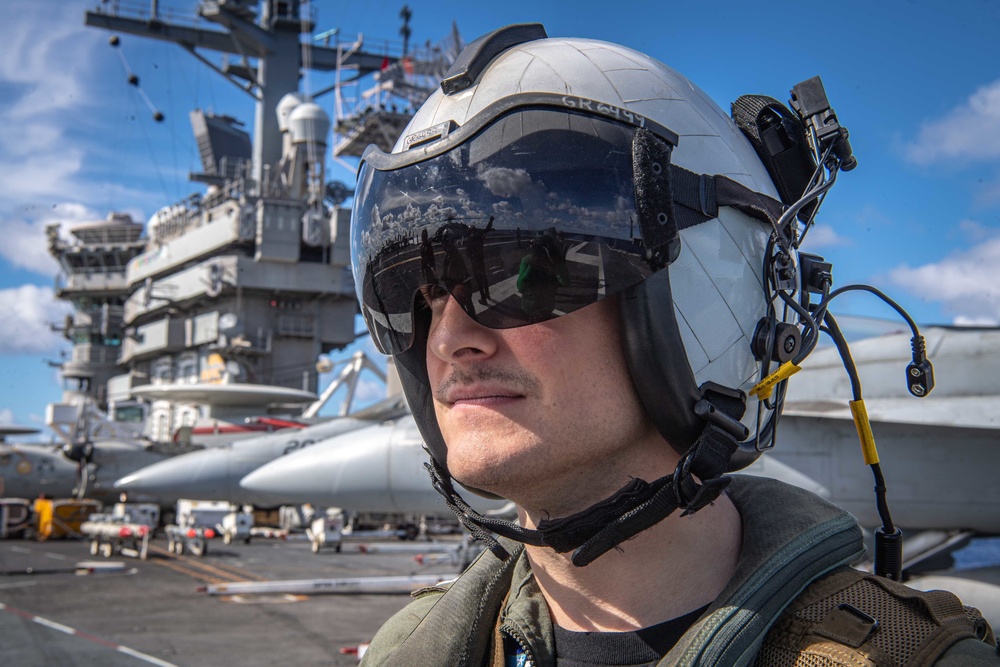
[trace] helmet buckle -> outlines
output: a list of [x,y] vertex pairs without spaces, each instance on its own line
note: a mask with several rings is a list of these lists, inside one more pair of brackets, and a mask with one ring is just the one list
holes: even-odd
[[694,513],[713,502],[732,481],[731,477],[727,476],[709,480],[698,486],[695,495],[685,503],[679,505],[685,509],[680,516],[682,517]]
[[745,440],[749,435],[749,430],[735,415],[742,415],[746,405],[747,397],[746,393],[741,390],[726,387],[714,382],[709,381],[702,384],[699,389],[703,399],[696,402],[693,409],[696,415],[702,418],[709,424],[718,428],[738,441]]
[[[677,506],[685,510],[680,516],[685,516],[696,512],[714,501],[731,482],[731,477],[719,476],[707,479],[701,483],[696,482],[690,470],[696,456],[696,447],[685,455],[673,473],[673,488]],[[715,428],[709,425],[708,429]]]

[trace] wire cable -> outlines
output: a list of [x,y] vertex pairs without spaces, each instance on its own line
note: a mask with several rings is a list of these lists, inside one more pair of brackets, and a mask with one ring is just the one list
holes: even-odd
[[834,317],[826,312],[824,319],[826,332],[831,336],[840,354],[851,381],[853,399],[850,406],[867,465],[871,468],[874,479],[874,490],[876,497],[876,506],[882,525],[876,532],[875,565],[875,573],[895,581],[900,580],[902,563],[902,532],[894,526],[888,506],[886,483],[880,465],[874,439],[861,392],[861,385],[856,366],[846,341]]

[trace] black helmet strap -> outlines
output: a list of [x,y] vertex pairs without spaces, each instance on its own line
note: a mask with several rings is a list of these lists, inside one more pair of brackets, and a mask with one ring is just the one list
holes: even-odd
[[729,424],[738,423],[745,409],[745,396],[740,392],[730,392],[714,385],[703,387],[703,398],[696,410],[708,422],[693,446],[682,458],[673,473],[650,482],[635,478],[610,497],[569,517],[542,520],[534,530],[524,528],[512,521],[483,516],[465,502],[455,489],[449,472],[434,459],[425,464],[432,478],[432,483],[461,522],[477,540],[484,541],[496,556],[505,560],[510,555],[491,532],[533,546],[547,546],[561,553],[573,551],[572,561],[575,566],[585,566],[618,545],[659,522],[679,508],[684,510],[683,516],[693,513],[714,501],[732,480],[724,475],[730,458],[738,447],[736,430]]
[[724,175],[699,174],[670,163],[673,147],[666,141],[643,127],[635,131],[633,139],[633,164],[634,192],[639,222],[650,265],[655,271],[675,261],[680,251],[679,231],[718,218],[720,206],[730,206],[771,226],[782,240],[788,235],[788,230],[778,230],[777,222],[781,217],[784,209],[781,202],[751,189]]

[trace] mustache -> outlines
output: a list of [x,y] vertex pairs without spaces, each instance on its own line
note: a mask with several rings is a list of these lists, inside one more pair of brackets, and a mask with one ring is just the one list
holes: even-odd
[[450,389],[457,386],[470,385],[480,382],[495,382],[501,384],[507,389],[515,390],[525,395],[537,393],[540,387],[540,381],[532,374],[523,370],[510,370],[487,366],[473,366],[465,368],[453,368],[452,372],[437,385],[434,390],[434,398],[442,402]]

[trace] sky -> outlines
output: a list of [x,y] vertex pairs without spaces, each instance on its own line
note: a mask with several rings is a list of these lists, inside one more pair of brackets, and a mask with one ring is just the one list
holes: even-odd
[[[835,286],[864,282],[889,293],[921,324],[994,325],[1000,323],[1000,44],[1000,1],[850,0],[834,4],[733,1],[608,3],[589,0],[507,0],[501,3],[410,0],[412,43],[438,42],[455,24],[466,41],[508,23],[542,22],[551,36],[598,38],[619,43],[651,55],[683,73],[725,109],[741,94],[766,94],[786,102],[792,85],[820,74],[840,122],[849,128],[859,167],[837,179],[803,248],[833,262]],[[103,219],[110,211],[126,211],[138,221],[202,188],[186,181],[188,172],[201,170],[187,115],[193,107],[233,115],[252,125],[252,99],[176,45],[125,35],[116,49],[109,44],[110,32],[84,27],[84,12],[99,0],[8,0],[0,31],[0,309],[0,423],[42,426],[46,404],[61,399],[58,371],[50,364],[70,352],[70,344],[51,328],[64,319],[69,307],[52,296],[58,267],[46,252],[45,226]],[[318,30],[339,29],[342,36],[364,35],[366,49],[376,51],[387,41],[399,42],[401,0],[312,0]],[[836,313],[866,317],[892,317],[890,309],[870,297],[847,295],[830,309]],[[160,0],[161,11],[192,17],[197,0]],[[331,162],[326,176],[353,185],[353,171]],[[312,91],[322,89],[330,80],[314,73],[303,80]],[[333,116],[333,95],[316,100]],[[123,4],[148,7],[148,0],[122,0]],[[165,114],[163,123],[153,121],[153,108]],[[127,83],[130,71],[139,77],[138,87]]]

